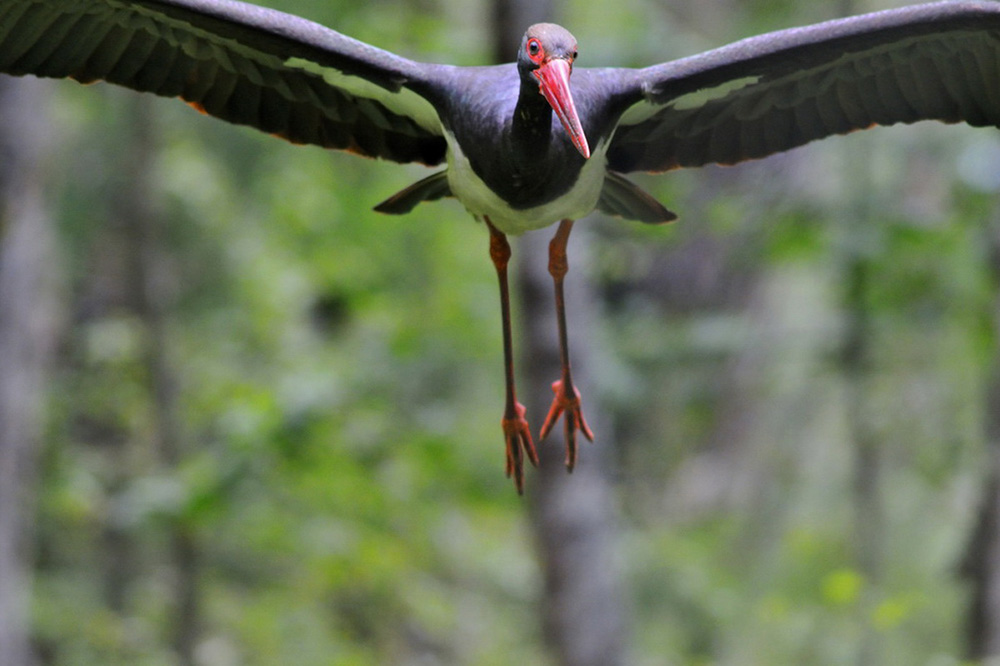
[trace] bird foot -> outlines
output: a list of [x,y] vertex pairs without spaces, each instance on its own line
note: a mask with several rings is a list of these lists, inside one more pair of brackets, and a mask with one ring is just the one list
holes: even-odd
[[532,465],[537,467],[539,460],[525,415],[526,411],[524,406],[519,403],[515,402],[515,413],[512,417],[506,413],[501,422],[506,444],[506,474],[508,478],[513,477],[518,494],[523,494],[523,454],[526,454]]
[[545,439],[560,416],[565,412],[566,464],[567,469],[572,472],[576,464],[577,454],[576,431],[580,430],[589,441],[593,442],[593,434],[586,422],[582,410],[581,399],[579,391],[571,386],[572,394],[568,391],[563,380],[557,380],[552,385],[552,389],[555,395],[550,409],[541,429],[539,439]]

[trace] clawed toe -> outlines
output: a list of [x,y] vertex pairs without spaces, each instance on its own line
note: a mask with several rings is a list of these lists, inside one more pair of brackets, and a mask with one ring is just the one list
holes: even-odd
[[576,433],[578,429],[590,442],[595,438],[584,417],[582,410],[580,392],[573,387],[568,391],[563,380],[558,380],[552,384],[552,389],[555,395],[550,409],[541,429],[539,439],[545,439],[561,415],[565,413],[564,423],[566,444],[566,467],[570,472],[574,469],[577,458],[577,450]]
[[509,479],[512,475],[518,494],[523,494],[524,481],[523,470],[523,462],[525,453],[532,465],[538,467],[538,457],[525,416],[525,407],[519,403],[515,403],[515,414],[511,416],[505,415],[501,422],[506,444],[506,474]]

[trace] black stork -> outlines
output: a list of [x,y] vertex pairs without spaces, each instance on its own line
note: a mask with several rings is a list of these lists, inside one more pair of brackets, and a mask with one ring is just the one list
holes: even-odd
[[206,113],[232,123],[251,126],[294,142],[347,150],[364,156],[447,167],[417,182],[375,207],[383,213],[402,214],[421,202],[453,196],[488,227],[490,254],[500,281],[506,390],[502,427],[506,443],[506,472],[523,491],[523,457],[537,464],[537,454],[514,384],[507,273],[510,250],[505,236],[560,223],[550,245],[549,270],[554,280],[563,376],[552,385],[556,396],[539,434],[543,439],[564,414],[567,468],[575,466],[577,431],[592,440],[570,372],[562,284],[567,270],[566,245],[574,221],[594,210],[647,223],[666,223],[676,216],[621,175],[633,171],[655,172],[759,158],[835,134],[882,125],[930,119],[1000,127],[1000,3],[947,1],[890,10],[757,36],[702,54],[641,69],[575,67],[578,46],[569,31],[552,24],[531,25],[523,37],[516,64],[487,67],[461,67],[415,62],[352,39],[304,19],[233,0],[1,0],[0,5],[0,72],[107,82],[163,96],[178,97]]

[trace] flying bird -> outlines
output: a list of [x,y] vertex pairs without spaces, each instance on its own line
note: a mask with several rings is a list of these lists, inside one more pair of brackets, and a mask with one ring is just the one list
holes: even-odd
[[559,223],[550,245],[549,269],[554,281],[561,366],[553,403],[539,433],[542,440],[563,416],[568,470],[577,462],[577,434],[593,439],[572,379],[563,296],[567,242],[575,220],[595,211],[647,223],[671,222],[676,216],[622,175],[753,160],[835,134],[926,119],[1000,127],[1000,3],[948,1],[906,7],[760,35],[691,57],[639,69],[577,67],[578,44],[568,30],[550,23],[531,25],[523,36],[515,63],[498,66],[464,67],[417,62],[371,46],[305,19],[234,0],[1,0],[0,5],[0,72],[111,83],[167,97],[178,97],[207,114],[289,140],[398,162],[445,166],[374,207],[382,213],[403,214],[422,202],[453,196],[489,230],[489,250],[500,284],[506,399],[501,425],[506,445],[506,472],[522,493],[524,458],[537,465],[538,457],[526,417],[515,391],[507,271],[510,249],[506,236]]

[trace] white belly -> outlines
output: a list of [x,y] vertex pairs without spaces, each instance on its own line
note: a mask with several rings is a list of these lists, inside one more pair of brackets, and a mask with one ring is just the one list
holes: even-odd
[[517,235],[527,231],[541,228],[563,219],[579,219],[594,210],[604,182],[606,141],[596,146],[582,168],[579,178],[570,190],[555,200],[529,209],[515,210],[489,189],[475,173],[454,138],[446,132],[448,147],[448,180],[452,193],[477,220],[487,215],[492,224],[504,233]]

